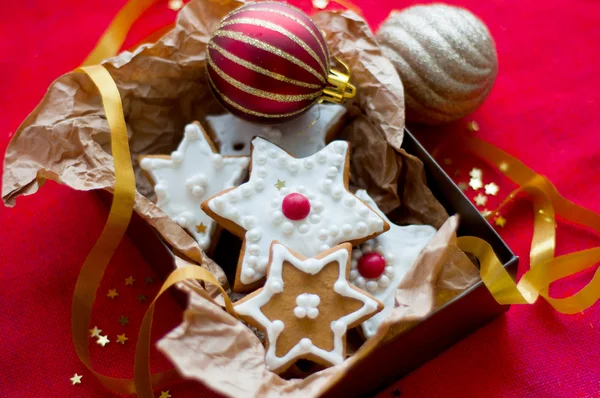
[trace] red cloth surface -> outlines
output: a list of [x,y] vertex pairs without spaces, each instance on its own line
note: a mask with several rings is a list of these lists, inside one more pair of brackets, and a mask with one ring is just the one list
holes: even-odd
[[[445,135],[464,128],[466,120],[478,120],[482,130],[476,135],[520,158],[531,167],[550,178],[567,198],[600,213],[600,145],[597,138],[600,127],[600,22],[600,2],[585,0],[549,0],[542,2],[510,0],[459,0],[450,2],[467,8],[486,21],[497,43],[500,67],[497,82],[488,100],[474,115],[460,122],[438,128],[408,126],[432,148]],[[72,292],[81,265],[98,236],[107,216],[107,208],[94,193],[77,192],[50,182],[36,195],[19,199],[14,210],[0,206],[0,368],[0,396],[34,396],[99,397],[110,396],[76,358],[70,334],[70,312]],[[403,397],[461,396],[540,397],[600,397],[600,304],[582,313],[569,316],[559,314],[543,301],[531,306],[513,306],[511,310],[379,394],[387,398],[396,387]],[[125,0],[85,2],[71,0],[4,2],[0,18],[0,88],[0,147],[3,151],[16,128],[39,101],[52,80],[79,65]],[[104,348],[91,342],[91,354],[97,370],[113,376],[131,377],[136,332],[147,304],[137,302],[136,296],[144,294],[151,298],[159,286],[158,280],[147,286],[143,280],[153,274],[133,244],[125,238],[115,255],[99,292],[92,320],[112,341]],[[521,257],[521,274],[526,267],[532,230],[532,210],[526,201],[516,201],[503,214],[509,221],[500,231],[512,249]],[[586,230],[558,221],[558,255],[600,244],[600,238]],[[172,21],[175,15],[163,1],[151,8],[133,28],[125,46],[135,43],[152,31]],[[162,336],[181,321],[181,311],[169,296],[157,305],[154,338]],[[366,0],[358,1],[371,25],[377,27],[393,7],[410,6],[414,1]],[[195,382],[184,382],[170,387],[172,397],[211,397],[216,395]],[[551,291],[558,297],[572,293],[592,276],[592,270],[558,283]],[[484,165],[480,160],[444,154],[455,162],[445,167],[452,172],[458,167],[462,172],[457,181],[466,181],[469,168]],[[499,196],[492,198],[486,207],[492,208],[513,188],[502,176],[484,168],[484,182],[495,181],[501,188]],[[152,366],[154,371],[170,368],[168,361],[153,349]],[[75,373],[83,375],[82,384],[72,387],[69,378]],[[116,334],[125,333],[130,339],[125,345],[116,344]],[[109,288],[116,288],[120,296],[113,300],[105,297]],[[129,316],[129,325],[121,326],[118,322],[120,314]],[[132,274],[137,280],[133,286],[125,286],[125,278]]]

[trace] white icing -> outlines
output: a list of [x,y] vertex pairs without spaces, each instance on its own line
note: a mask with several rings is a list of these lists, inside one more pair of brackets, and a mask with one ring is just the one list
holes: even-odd
[[[337,104],[317,104],[308,112],[294,120],[271,126],[266,126],[246,121],[231,114],[226,114],[214,116],[208,116],[206,120],[220,145],[220,154],[225,155],[250,155],[250,145],[252,138],[256,136],[264,138],[283,148],[294,156],[301,158],[314,154],[325,146],[325,140],[334,127],[346,113],[345,107]],[[272,159],[277,158],[277,153],[273,151],[265,154]],[[303,163],[295,163],[291,170],[301,167]],[[311,126],[315,119],[318,120]]]
[[[247,239],[261,247],[259,257],[267,260],[269,247],[272,241],[276,240],[308,257],[316,256],[320,252],[343,242],[361,239],[384,231],[384,222],[375,212],[345,189],[343,165],[337,169],[338,173],[332,178],[326,176],[330,167],[327,163],[327,159],[340,157],[345,160],[348,149],[348,143],[344,141],[334,141],[316,154],[300,161],[293,158],[283,150],[262,138],[255,138],[253,142],[252,165],[256,164],[259,159],[264,160],[266,172],[264,190],[245,196],[239,192],[245,192],[245,186],[255,184],[258,177],[254,165],[248,182],[219,196],[223,202],[216,203],[214,198],[207,203],[210,209],[220,216],[230,220],[247,230],[240,220],[247,216],[252,216],[257,220],[252,230],[245,235]],[[283,199],[288,193],[304,191],[303,195],[309,200],[311,210],[307,218],[300,220],[289,220],[281,212]],[[242,254],[240,283],[249,284],[264,277],[264,273],[256,269],[254,273],[244,273],[247,266],[248,244]],[[304,168],[294,173],[280,166],[279,159],[286,159],[286,163],[297,162],[313,164],[311,168]],[[320,187],[321,181],[327,181],[331,189],[327,192],[323,192]],[[285,186],[278,189],[275,185],[279,182],[285,182]],[[367,222],[370,217],[378,219],[377,223]],[[325,159],[324,163],[319,162],[319,158]],[[347,204],[352,203],[351,208]]]
[[[202,201],[221,191],[238,185],[244,179],[249,163],[249,157],[223,157],[217,154],[213,153],[212,149],[200,127],[194,124],[190,124],[185,127],[184,137],[179,145],[178,149],[171,154],[171,159],[166,159],[147,157],[141,161],[140,166],[150,174],[155,183],[155,192],[157,196],[157,206],[184,228],[192,235],[202,249],[206,250],[210,247],[211,238],[216,226],[215,221],[204,213],[199,206]],[[205,233],[198,232],[197,227],[201,224],[206,227]]]
[[[374,313],[377,309],[378,303],[370,297],[361,292],[352,289],[346,278],[346,274],[349,254],[348,250],[340,248],[320,259],[310,258],[303,260],[297,259],[283,244],[273,244],[272,249],[272,259],[267,280],[264,288],[252,298],[235,306],[237,313],[250,317],[263,326],[266,332],[269,345],[264,358],[269,369],[277,369],[296,358],[310,353],[334,365],[341,364],[344,360],[344,335],[349,326],[366,315]],[[338,277],[333,287],[335,292],[343,296],[353,298],[362,302],[361,308],[334,321],[329,326],[333,333],[334,342],[332,351],[327,351],[314,345],[310,339],[305,337],[281,357],[276,356],[277,338],[285,327],[281,320],[269,320],[260,309],[276,294],[282,291],[285,287],[282,277],[283,262],[288,262],[301,271],[313,275],[321,271],[325,265],[334,262],[338,264]],[[315,309],[320,304],[321,298],[314,294],[301,294],[296,299],[296,306],[293,313],[297,316],[296,308],[303,308],[306,316],[310,317],[309,309]]]
[[317,294],[303,293],[298,295],[296,299],[296,306],[293,311],[294,311],[294,315],[298,318],[302,318],[307,317],[311,319],[317,318],[319,314],[318,306],[320,303],[320,298]]
[[[365,321],[361,325],[364,335],[368,338],[374,335],[378,327],[392,310],[395,306],[395,293],[400,283],[423,249],[435,235],[436,229],[427,225],[420,225],[398,226],[389,221],[383,212],[379,210],[376,204],[364,190],[358,190],[355,196],[366,203],[380,215],[390,226],[390,230],[354,248],[352,255],[350,281],[359,288],[365,288],[376,298],[382,301],[385,309]],[[370,252],[375,252],[383,256],[386,262],[384,272],[380,277],[372,279],[366,279],[357,272],[357,264],[362,255]]]

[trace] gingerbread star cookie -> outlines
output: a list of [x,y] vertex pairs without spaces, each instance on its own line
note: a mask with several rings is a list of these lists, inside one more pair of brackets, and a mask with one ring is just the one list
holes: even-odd
[[235,188],[217,195],[202,203],[202,209],[226,228],[244,239],[233,290],[240,292],[251,291],[258,287],[265,275],[271,241],[277,240],[306,256],[314,256],[342,242],[357,244],[369,239],[389,229],[389,225],[367,205],[347,190],[349,167],[349,144],[344,141],[334,141],[315,154],[302,159],[296,159],[277,146],[262,138],[252,140],[252,163],[249,181]]
[[215,116],[208,116],[206,119],[208,130],[212,132],[222,155],[249,155],[251,141],[254,136],[262,137],[286,150],[295,157],[304,157],[312,155],[325,147],[326,141],[332,139],[341,127],[346,111],[344,106],[337,104],[317,104],[309,111],[297,119],[279,124],[269,125],[264,125],[248,122],[229,113]]
[[371,197],[363,190],[356,191],[356,196],[373,208],[390,226],[390,230],[354,248],[352,255],[350,277],[351,283],[360,288],[364,288],[376,298],[384,302],[384,309],[361,325],[364,336],[368,338],[374,335],[379,326],[395,306],[395,293],[400,283],[423,249],[436,234],[436,229],[428,225],[416,225],[400,226],[393,224],[377,206]]
[[327,366],[340,364],[345,360],[346,332],[372,316],[383,308],[382,303],[363,291],[349,284],[348,277],[351,245],[347,243],[335,247],[312,258],[306,258],[290,250],[280,242],[272,242],[267,277],[264,287],[250,294],[234,304],[236,312],[245,321],[266,333],[266,350],[265,361],[268,368],[274,372],[281,373],[298,360],[305,359]]
[[200,207],[202,201],[221,191],[238,185],[246,175],[249,162],[249,157],[224,157],[217,153],[205,132],[196,124],[190,124],[185,127],[184,137],[176,151],[169,156],[152,155],[140,157],[140,165],[154,184],[154,188],[157,198],[157,206],[191,234],[202,249],[207,250],[211,244],[211,238],[216,226],[215,221],[204,213]]

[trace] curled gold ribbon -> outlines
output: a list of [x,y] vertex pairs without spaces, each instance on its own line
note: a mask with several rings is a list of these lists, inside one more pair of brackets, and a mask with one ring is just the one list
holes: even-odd
[[199,266],[191,265],[176,270],[170,274],[146,312],[140,329],[136,346],[135,366],[134,371],[135,379],[121,379],[106,376],[95,371],[90,362],[88,329],[90,325],[92,309],[97,290],[112,256],[125,233],[133,211],[135,195],[135,180],[130,156],[127,132],[120,95],[117,86],[108,71],[103,66],[90,66],[76,70],[85,73],[90,77],[98,89],[101,96],[106,118],[111,131],[111,146],[114,160],[115,178],[114,195],[106,225],[96,243],[88,255],[80,271],[75,287],[72,305],[72,330],[73,340],[77,355],[90,372],[107,388],[114,392],[126,395],[136,393],[141,397],[153,397],[153,387],[166,385],[179,378],[175,369],[151,375],[149,366],[150,336],[154,306],[158,298],[174,284],[189,279],[194,279],[213,284],[219,288],[223,297],[227,311],[235,317],[235,312],[228,296],[215,277],[207,270]]
[[473,137],[462,136],[458,145],[479,156],[499,169],[519,187],[502,202],[498,209],[500,209],[520,192],[526,192],[533,203],[534,211],[534,231],[530,253],[530,270],[523,275],[517,284],[504,268],[489,244],[482,239],[470,236],[458,238],[458,245],[464,251],[472,253],[480,260],[480,272],[482,280],[499,304],[533,304],[540,295],[556,310],[562,313],[571,314],[583,311],[600,299],[600,268],[596,271],[591,281],[578,292],[566,298],[557,299],[549,296],[548,290],[550,283],[590,268],[600,261],[600,247],[579,251],[554,258],[556,243],[556,215],[567,221],[588,227],[600,234],[600,215],[578,205],[564,198],[547,178],[537,173],[512,156],[492,145]]
[[131,27],[147,9],[151,7],[158,0],[130,0],[123,6],[107,28],[94,48],[82,63],[82,66],[86,66],[99,64],[104,60],[117,54],[123,43]]

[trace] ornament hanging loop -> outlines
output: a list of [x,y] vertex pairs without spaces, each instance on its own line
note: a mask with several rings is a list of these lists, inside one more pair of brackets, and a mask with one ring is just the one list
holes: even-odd
[[346,69],[346,73],[344,73],[334,69],[330,69],[327,80],[330,85],[323,89],[323,95],[319,98],[319,103],[326,101],[337,103],[342,103],[346,100],[354,97],[356,93],[356,88],[350,81],[351,74],[348,65],[343,62],[336,57],[335,59]]

